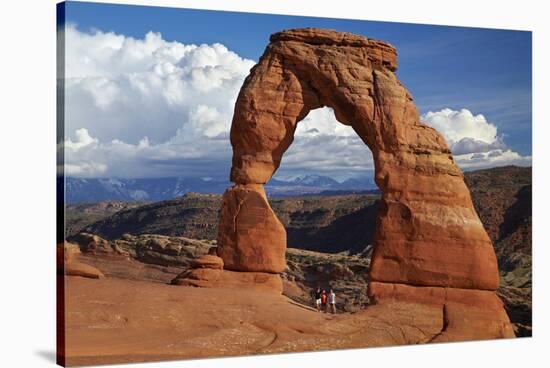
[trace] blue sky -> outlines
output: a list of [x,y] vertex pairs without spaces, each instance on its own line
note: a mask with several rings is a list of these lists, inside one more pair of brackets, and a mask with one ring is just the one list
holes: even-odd
[[486,120],[498,128],[498,136],[504,140],[507,147],[523,156],[531,156],[532,115],[531,110],[532,71],[532,45],[530,32],[518,31],[436,26],[381,22],[228,12],[104,4],[69,2],[66,9],[66,22],[74,24],[80,32],[93,33],[96,29],[142,40],[149,31],[160,32],[164,41],[176,41],[182,44],[207,44],[220,43],[241,57],[257,61],[268,43],[269,35],[282,29],[314,26],[359,34],[389,42],[397,47],[399,58],[398,77],[412,94],[421,114],[446,108],[453,110],[467,109],[475,115],[482,114]]

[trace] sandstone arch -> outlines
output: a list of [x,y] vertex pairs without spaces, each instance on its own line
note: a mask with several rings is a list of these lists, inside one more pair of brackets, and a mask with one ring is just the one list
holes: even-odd
[[297,124],[313,109],[325,106],[332,108],[338,121],[351,126],[372,151],[375,164],[375,180],[382,193],[370,273],[369,295],[377,302],[389,301],[430,303],[443,306],[446,330],[437,340],[472,337],[473,325],[485,337],[513,336],[508,318],[495,292],[498,286],[498,267],[492,244],[475,211],[461,172],[454,162],[446,142],[437,131],[421,123],[411,96],[396,78],[397,56],[395,48],[386,43],[346,33],[310,28],[283,31],[272,35],[264,54],[245,80],[236,103],[231,132],[233,151],[231,178],[235,185],[226,191],[221,212],[217,254],[223,259],[225,270],[273,274],[282,273],[285,267],[286,231],[270,208],[263,187],[278,168],[284,153],[292,142]]
[[421,123],[411,96],[396,78],[397,60],[396,50],[388,44],[349,34],[317,29],[288,30],[272,35],[270,43],[260,61],[251,71],[242,88],[237,101],[231,132],[231,140],[234,152],[230,179],[237,185],[226,193],[222,217],[218,250],[228,269],[243,271],[282,272],[284,268],[284,231],[270,211],[262,187],[278,168],[283,154],[292,142],[296,126],[310,110],[325,106],[333,108],[338,121],[351,126],[372,151],[375,164],[375,180],[383,194],[375,241],[375,251],[371,274],[373,281],[387,282],[423,286],[439,286],[472,289],[495,290],[498,286],[498,268],[492,244],[475,211],[461,172],[454,162],[444,138],[433,129]]

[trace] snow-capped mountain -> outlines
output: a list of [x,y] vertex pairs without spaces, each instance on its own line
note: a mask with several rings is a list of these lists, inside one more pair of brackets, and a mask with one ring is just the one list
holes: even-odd
[[[65,197],[67,203],[88,202],[93,202],[105,200],[150,201],[159,201],[178,197],[190,192],[222,194],[231,183],[227,180],[209,177],[201,178],[154,178],[132,179],[102,178],[80,178],[66,177],[65,182]],[[349,179],[341,183],[327,176],[313,175],[302,175],[291,178],[281,179],[272,178],[266,186],[266,192],[270,195],[286,196],[308,194],[321,194],[327,192],[372,190],[376,188],[372,179]]]
[[268,194],[273,195],[287,196],[305,194],[333,194],[337,192],[344,192],[365,191],[376,190],[376,186],[372,178],[351,178],[341,182],[326,176],[316,175],[302,175],[294,177],[281,179],[272,178],[265,187]]
[[66,201],[69,203],[82,202],[92,202],[104,200],[138,200],[157,201],[174,198],[185,194],[189,192],[204,193],[222,193],[230,185],[229,181],[218,180],[214,180],[210,178],[155,178],[133,179],[93,178],[77,178],[67,177],[65,181],[65,189]]
[[313,186],[318,187],[332,187],[337,186],[341,183],[327,176],[313,175],[301,175],[294,178],[291,180],[286,181],[297,185]]

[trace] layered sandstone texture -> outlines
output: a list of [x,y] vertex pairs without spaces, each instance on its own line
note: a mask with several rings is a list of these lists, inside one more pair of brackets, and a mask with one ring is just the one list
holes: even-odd
[[[286,240],[284,229],[269,206],[263,188],[278,168],[283,155],[292,142],[297,125],[311,110],[325,106],[331,107],[340,123],[351,126],[372,152],[375,165],[375,180],[382,193],[382,197],[374,241],[374,251],[370,274],[373,285],[383,286],[371,288],[371,297],[380,301],[385,297],[395,299],[420,296],[416,289],[436,288],[444,291],[455,289],[491,294],[494,300],[489,304],[496,310],[503,311],[494,292],[498,286],[498,268],[493,246],[475,211],[461,171],[455,163],[445,140],[436,130],[420,122],[418,112],[409,93],[396,77],[397,53],[395,48],[386,43],[351,34],[320,29],[309,28],[283,31],[272,35],[264,54],[244,82],[236,103],[231,131],[233,154],[231,179],[236,185],[226,191],[223,199],[218,240],[218,253],[229,270],[279,274],[284,269]],[[509,336],[509,322],[505,313],[489,313],[500,327],[500,336]],[[440,298],[432,303],[445,305],[447,298]],[[479,302],[479,310],[488,310],[485,303]],[[397,286],[406,288],[397,293],[393,291]]]
[[248,185],[236,185],[225,192],[220,216],[226,221],[220,221],[219,228],[218,245],[216,252],[216,256],[212,255],[203,256],[191,265],[191,270],[184,272],[176,277],[171,283],[176,285],[202,287],[227,288],[235,289],[246,288],[278,294],[283,294],[283,283],[279,274],[285,270],[286,232],[284,226],[279,220],[269,205],[263,185],[250,184]]
[[193,261],[190,269],[183,272],[171,281],[172,285],[212,288],[231,289],[247,289],[277,294],[280,295],[283,291],[283,283],[279,274],[260,272],[244,272],[225,270],[223,269],[224,265],[222,258],[214,255],[204,255]]
[[286,244],[286,230],[269,205],[263,186],[259,184],[238,184],[226,191],[223,197],[222,206],[220,217],[224,220],[220,222],[219,229],[217,254],[223,258],[226,270],[279,273],[284,271],[286,264],[285,258]]

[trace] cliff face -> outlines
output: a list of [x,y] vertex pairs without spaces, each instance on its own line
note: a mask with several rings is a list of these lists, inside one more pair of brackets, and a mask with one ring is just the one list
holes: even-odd
[[502,167],[486,170],[482,170],[470,173],[465,176],[466,181],[471,191],[474,205],[494,245],[499,262],[499,267],[501,274],[504,278],[504,284],[521,287],[531,286],[532,221],[532,168],[510,167]]
[[[126,233],[137,235],[142,234],[155,234],[171,236],[183,236],[196,239],[214,239],[217,235],[219,211],[221,200],[221,195],[210,195],[189,194],[175,199],[147,204],[134,208],[124,209],[110,216],[105,217],[98,221],[84,226],[80,229],[72,232],[69,236],[73,236],[82,231],[96,234],[107,239],[119,239]],[[69,205],[70,209],[67,213],[69,217],[77,208],[85,205]]]
[[372,245],[379,201],[379,195],[345,195],[343,196],[317,197],[309,197],[290,199],[277,199],[269,200],[272,208],[287,230],[287,246],[294,248],[305,249],[320,252],[331,253],[347,251],[354,254],[361,252]]

